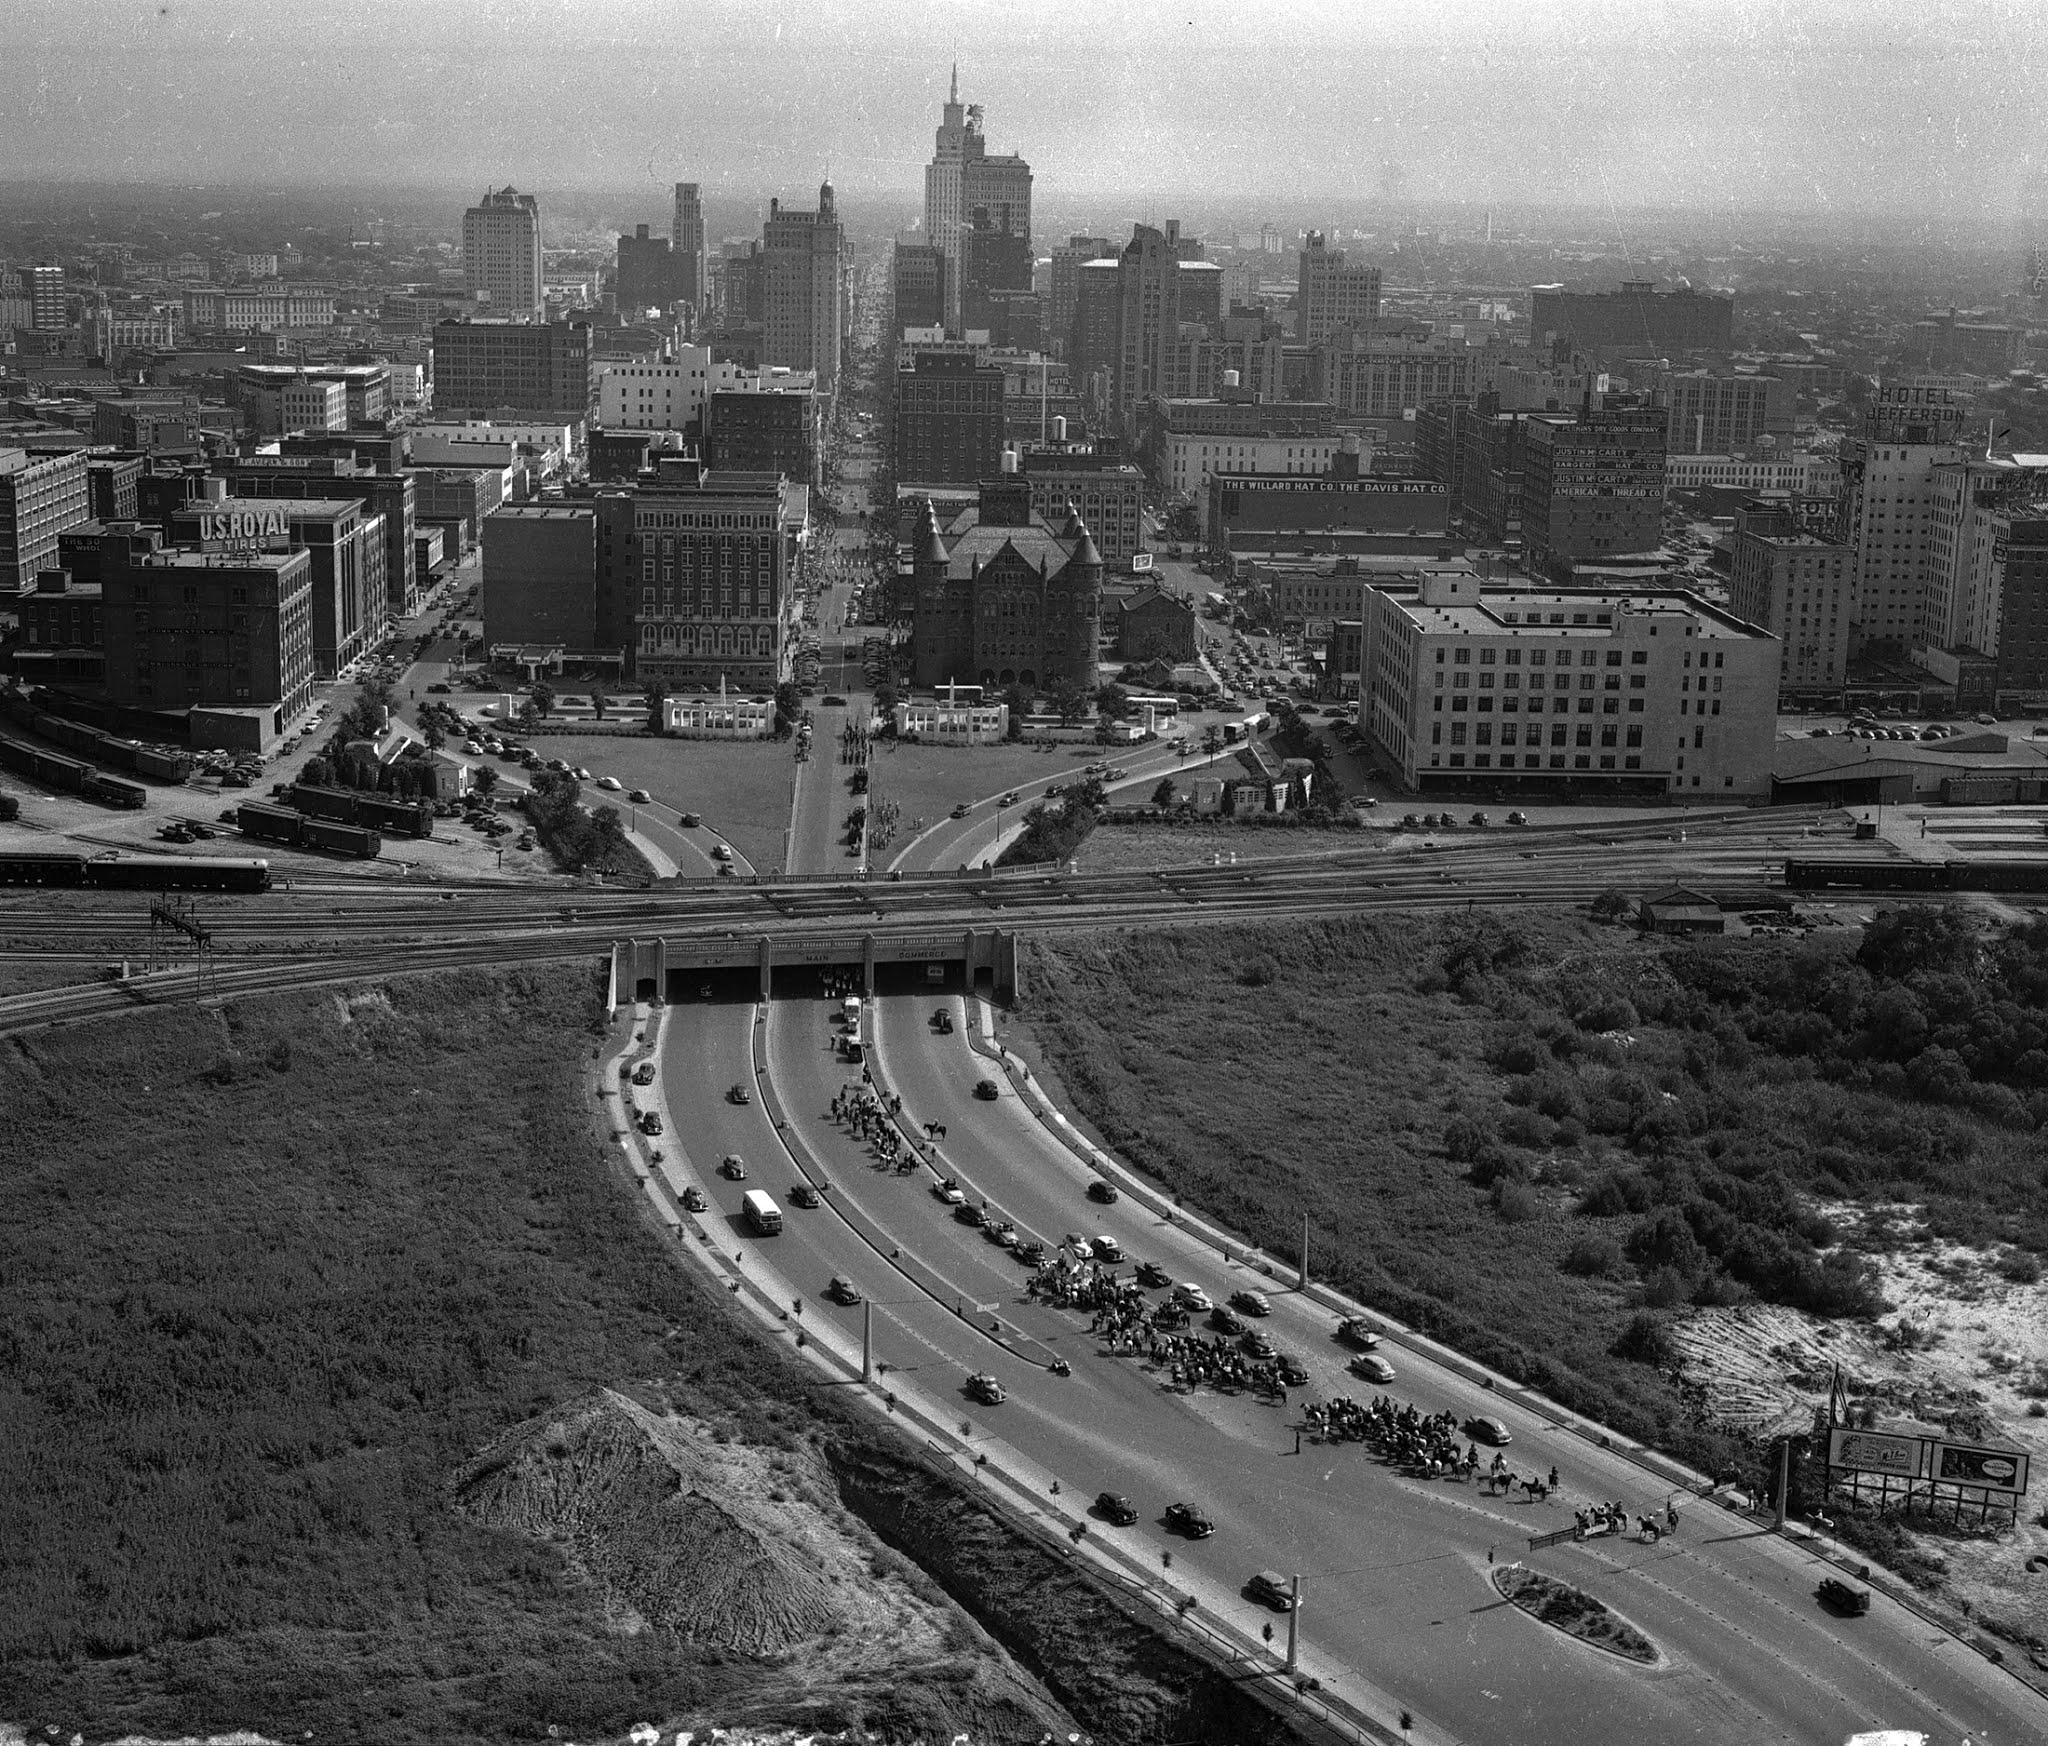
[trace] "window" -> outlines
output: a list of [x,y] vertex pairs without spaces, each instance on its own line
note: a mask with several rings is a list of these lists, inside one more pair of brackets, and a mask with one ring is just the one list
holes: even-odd
[[1460,647],[1455,651],[1454,662],[1458,665],[1469,665],[1471,661],[1471,649],[1464,647]]
[[1567,729],[1564,723],[1557,723],[1552,726],[1550,743],[1552,747],[1563,747],[1567,742]]
[[1619,667],[1622,663],[1622,653],[1618,650],[1611,650],[1606,652],[1604,664],[1609,667]]
[[1637,755],[1624,755],[1623,765],[1625,769],[1635,770],[1641,768],[1641,757]]
[[1694,749],[1701,749],[1703,745],[1703,729],[1695,727],[1692,744]]
[[1470,687],[1471,675],[1466,672],[1458,672],[1453,677],[1453,688],[1463,689]]
[[1643,729],[1639,726],[1632,725],[1627,729],[1626,744],[1631,747],[1640,747],[1643,743]]
[[1600,731],[1600,745],[1604,747],[1614,747],[1617,742],[1617,728],[1613,725],[1603,725]]
[[1480,665],[1496,665],[1496,651],[1491,648],[1485,648],[1480,651]]
[[1641,650],[1631,651],[1630,660],[1631,665],[1647,665],[1647,652]]
[[1643,690],[1646,686],[1646,675],[1630,675],[1630,686],[1632,690]]
[[1585,747],[1592,745],[1592,728],[1588,725],[1581,725],[1576,729],[1575,738],[1575,745]]
[[1580,769],[1586,769],[1591,767],[1591,755],[1582,753],[1574,756],[1573,761],[1573,767]]

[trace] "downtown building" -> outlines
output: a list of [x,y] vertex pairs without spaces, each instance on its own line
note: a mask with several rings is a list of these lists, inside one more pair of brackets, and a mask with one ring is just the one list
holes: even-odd
[[812,373],[821,396],[829,398],[836,390],[848,315],[845,285],[849,243],[837,219],[832,185],[821,184],[816,212],[786,209],[772,199],[762,238],[763,288],[761,364]]
[[1296,342],[1312,346],[1328,341],[1341,329],[1352,329],[1362,335],[1380,318],[1381,274],[1377,266],[1348,264],[1344,250],[1329,249],[1321,232],[1309,231],[1300,252],[1295,303],[1297,317]]
[[1006,373],[1000,368],[982,363],[972,351],[913,347],[907,366],[895,374],[892,440],[894,475],[902,483],[955,484],[976,482],[997,472],[1004,448]]
[[1033,511],[1029,483],[1013,471],[982,482],[975,506],[963,510],[942,530],[929,502],[912,545],[913,683],[926,689],[951,683],[978,684],[986,691],[1018,686],[1050,692],[1066,686],[1094,689],[1102,613],[1103,559],[1078,515],[1052,522]]
[[1737,617],[1771,633],[1780,647],[1779,684],[1782,692],[1840,692],[1846,683],[1854,610],[1854,553],[1850,547],[1802,528],[1794,511],[1772,505],[1753,505],[1736,513],[1731,548],[1729,607]]
[[[386,596],[383,616],[365,636],[365,646],[375,647],[393,621],[417,611],[421,593],[416,544],[418,530],[416,485],[410,472],[372,471],[347,454],[307,452],[224,458],[212,469],[229,497],[328,502],[345,498],[361,503],[366,523],[373,516],[380,519]],[[349,444],[345,436],[325,439],[339,446]]]
[[699,318],[709,313],[710,291],[705,224],[699,183],[675,183],[670,238],[671,273],[675,299],[688,304]]
[[461,238],[465,287],[471,301],[495,316],[538,322],[544,318],[543,261],[538,203],[534,195],[520,195],[510,187],[490,192],[462,215]]
[[494,413],[542,421],[583,423],[589,417],[598,367],[588,323],[460,319],[437,322],[432,333],[435,407],[444,416],[487,417]]
[[1537,346],[1562,346],[1598,359],[1724,355],[1732,351],[1734,297],[1701,293],[1688,287],[1659,293],[1651,281],[1626,281],[1612,292],[1577,292],[1560,285],[1535,286],[1531,292],[1532,330]]
[[1522,428],[1522,532],[1531,560],[1559,564],[1652,552],[1661,546],[1667,419],[1660,408],[1611,405],[1582,411],[1576,419],[1529,418]]
[[945,325],[956,334],[962,331],[966,277],[963,232],[970,228],[978,211],[988,227],[1021,241],[1024,251],[1030,251],[1032,178],[1029,164],[1017,155],[989,155],[983,133],[981,106],[963,106],[958,100],[957,66],[935,137],[934,155],[925,172],[924,235],[945,260]]
[[625,627],[633,679],[642,685],[658,681],[672,690],[715,690],[721,686],[766,693],[789,677],[797,629],[789,586],[803,525],[802,490],[775,473],[708,473],[692,458],[661,457],[629,490],[600,492],[595,501],[596,575],[594,614],[599,642],[616,627]]
[[1468,571],[1443,571],[1371,589],[1362,626],[1360,727],[1410,792],[1481,791],[1508,801],[1535,794],[1656,794],[1714,802],[1768,798],[1780,661],[1776,637],[1682,589],[1486,588]]
[[60,535],[90,519],[89,460],[83,449],[59,455],[34,455],[24,449],[0,447],[0,599],[25,594],[35,588],[40,571],[56,567]]

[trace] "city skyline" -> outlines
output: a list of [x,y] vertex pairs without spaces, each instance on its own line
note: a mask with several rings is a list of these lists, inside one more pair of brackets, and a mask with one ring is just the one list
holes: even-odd
[[[1911,6],[1880,0],[1850,13],[1797,3],[1662,8],[1454,0],[1444,7],[1287,0],[1260,8],[1258,30],[1211,0],[1174,8],[1112,0],[1086,35],[1055,11],[886,1],[874,6],[723,8],[695,14],[679,40],[672,11],[649,0],[495,0],[479,9],[430,4],[405,8],[406,56],[393,60],[383,0],[322,18],[322,59],[308,59],[298,11],[253,12],[221,3],[64,5],[24,0],[10,22],[0,101],[17,120],[10,168],[18,178],[293,184],[443,178],[560,187],[698,180],[710,201],[832,182],[845,196],[915,196],[955,60],[964,102],[984,106],[992,139],[1029,157],[1049,204],[1103,197],[1442,200],[1928,214],[1995,227],[2032,222],[2046,24],[2013,0]],[[94,21],[90,80],[78,54],[81,14]]]

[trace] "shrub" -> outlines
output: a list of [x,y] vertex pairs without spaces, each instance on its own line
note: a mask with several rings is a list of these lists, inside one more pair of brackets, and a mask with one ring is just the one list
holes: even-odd
[[1652,1270],[1647,1276],[1644,1285],[1644,1301],[1654,1308],[1671,1308],[1687,1300],[1689,1292],[1686,1277],[1669,1266]]
[[1611,1348],[1614,1355],[1633,1362],[1660,1367],[1670,1362],[1672,1355],[1672,1346],[1668,1330],[1663,1319],[1646,1311],[1638,1311],[1631,1319]]
[[1459,1116],[1447,1125],[1444,1135],[1445,1155],[1453,1162],[1471,1164],[1479,1160],[1496,1142],[1491,1128],[1468,1117]]
[[1540,1215],[1541,1207],[1537,1195],[1524,1183],[1504,1176],[1493,1185],[1493,1205],[1503,1219],[1511,1223],[1530,1222]]
[[1999,1272],[2005,1279],[2016,1284],[2031,1285],[2038,1283],[2042,1275],[2042,1269],[2039,1257],[2027,1251],[2015,1251],[2003,1257],[1999,1264]]
[[1562,1264],[1566,1272],[1586,1277],[1610,1277],[1620,1273],[1625,1260],[1621,1245],[1611,1234],[1602,1232],[1585,1235],[1575,1239],[1567,1251]]
[[1551,1124],[1541,1115],[1531,1110],[1516,1109],[1510,1111],[1503,1121],[1500,1132],[1503,1139],[1530,1150],[1543,1150],[1551,1143]]

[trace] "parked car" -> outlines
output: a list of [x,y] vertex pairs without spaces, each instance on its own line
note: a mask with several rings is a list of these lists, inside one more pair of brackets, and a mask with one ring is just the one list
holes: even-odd
[[650,804],[653,798],[648,790],[637,788],[630,791],[628,797],[630,802],[637,804]]
[[1167,1507],[1164,1518],[1167,1529],[1193,1539],[1203,1539],[1213,1535],[1216,1527],[1211,1520],[1184,1502],[1175,1502]]
[[1506,823],[1511,826],[1527,826],[1529,821],[1525,813],[1518,810],[1508,813]]
[[1124,1526],[1136,1524],[1140,1513],[1127,1497],[1119,1493],[1104,1491],[1098,1495],[1095,1505],[1096,1512],[1114,1525]]
[[971,807],[965,803],[961,803],[954,806],[949,816],[955,820],[962,819],[970,815]]
[[954,1021],[949,1010],[941,1008],[934,1011],[930,1022],[933,1030],[942,1035],[952,1034],[955,1028]]
[[684,1189],[682,1196],[682,1205],[686,1211],[697,1213],[705,1212],[709,1205],[701,1190],[694,1186],[689,1186]]
[[620,792],[623,786],[617,778],[607,775],[596,778],[595,784],[598,788],[607,792]]
[[649,1135],[660,1135],[663,1131],[663,1122],[658,1112],[651,1110],[641,1113],[640,1124],[643,1132]]
[[632,1076],[634,1084],[644,1086],[653,1084],[657,1071],[652,1061],[643,1061],[635,1068]]
[[686,812],[679,815],[679,824],[685,828],[698,828],[701,824],[701,816],[694,812]]

